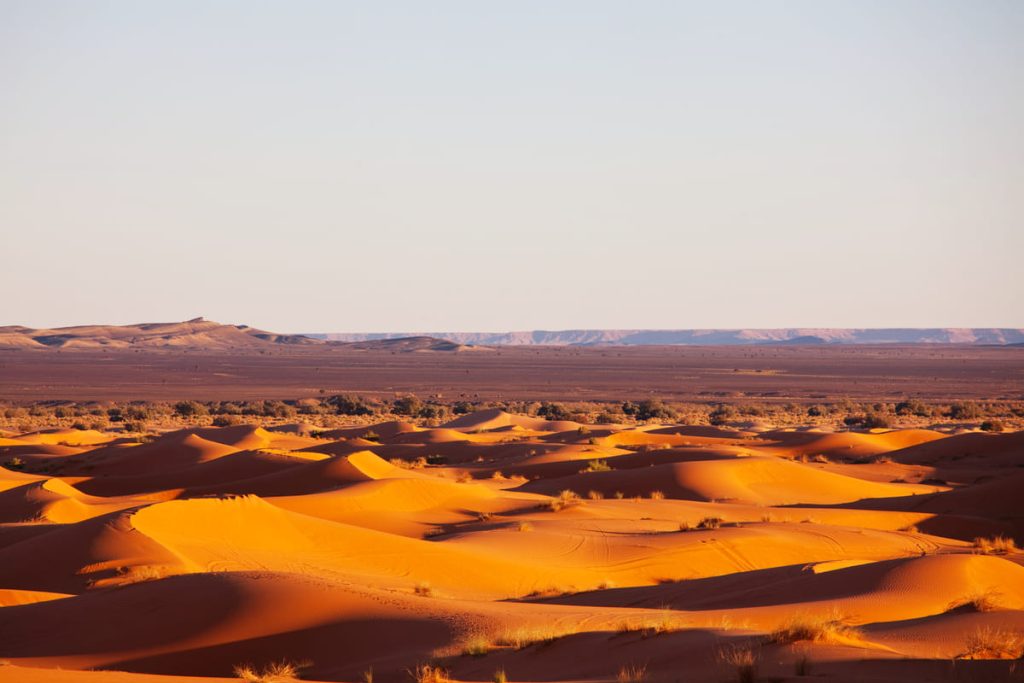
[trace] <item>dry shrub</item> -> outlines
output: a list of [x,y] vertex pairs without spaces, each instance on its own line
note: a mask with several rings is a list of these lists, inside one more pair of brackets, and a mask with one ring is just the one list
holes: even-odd
[[524,649],[535,644],[547,645],[562,637],[579,632],[577,627],[534,626],[532,627],[521,627],[504,631],[496,640],[497,645],[505,647],[511,647],[517,650]]
[[629,664],[621,667],[617,676],[618,683],[640,683],[647,679],[647,666],[638,664]]
[[1024,635],[1019,631],[998,628],[980,627],[967,638],[965,652],[959,655],[958,658],[965,659],[1017,659],[1024,656]]
[[442,668],[428,664],[422,664],[409,671],[409,674],[416,683],[449,683],[448,672]]
[[603,500],[603,495],[600,491],[590,490],[587,495],[590,500]]
[[975,538],[973,542],[975,549],[983,554],[1004,555],[1017,551],[1014,539],[1000,535],[990,538]]
[[491,649],[491,639],[486,635],[482,633],[473,633],[466,637],[461,644],[461,653],[466,656],[481,657],[487,655]]
[[697,528],[700,529],[719,529],[723,520],[718,517],[705,517],[698,523]]
[[551,500],[548,504],[549,510],[556,512],[574,506],[582,504],[582,500],[578,494],[573,491],[567,489],[562,491],[559,496]]
[[847,644],[862,641],[862,635],[859,630],[845,623],[842,618],[836,615],[825,617],[797,616],[786,622],[769,635],[769,640],[774,643],[785,644],[806,641],[828,644]]
[[520,532],[525,532],[532,531],[534,527],[529,521],[520,521],[517,526],[517,530]]
[[665,498],[665,494],[659,490],[655,490],[650,493],[650,500],[662,500]]
[[504,669],[499,667],[495,672],[492,678],[492,683],[507,683],[507,675]]
[[296,665],[285,661],[270,663],[260,670],[250,664],[239,665],[234,668],[234,676],[247,683],[283,683],[297,679],[298,671]]
[[434,591],[432,587],[429,583],[424,581],[417,584],[414,588],[414,594],[425,597],[431,597],[434,595]]
[[755,683],[757,676],[757,668],[760,657],[758,652],[755,648],[749,645],[738,645],[724,646],[718,650],[718,660],[734,668],[739,683]]
[[989,588],[988,590],[975,592],[967,595],[958,600],[951,602],[946,611],[949,611],[968,606],[978,612],[990,612],[1000,609],[1001,603],[999,592]]
[[589,460],[587,467],[580,470],[580,473],[605,472],[610,471],[612,468],[608,465],[607,461],[602,459]]

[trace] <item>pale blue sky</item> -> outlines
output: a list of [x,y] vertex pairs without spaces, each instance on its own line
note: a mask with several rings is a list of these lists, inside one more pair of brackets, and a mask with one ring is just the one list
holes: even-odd
[[0,0],[0,324],[48,325],[209,318],[285,331],[342,331],[831,326],[1024,326],[1024,2],[1008,1],[602,2],[348,2]]

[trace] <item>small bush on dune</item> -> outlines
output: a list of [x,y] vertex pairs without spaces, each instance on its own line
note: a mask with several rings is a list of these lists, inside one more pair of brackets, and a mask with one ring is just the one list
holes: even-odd
[[975,538],[973,542],[975,548],[983,554],[1002,555],[1008,554],[1016,551],[1016,547],[1014,539],[1001,536],[991,537],[993,538]]
[[965,651],[957,657],[963,659],[1017,659],[1024,656],[1024,634],[1018,631],[996,628],[980,627],[967,638]]
[[617,676],[618,683],[640,683],[647,679],[647,669],[646,665],[630,664],[621,667]]
[[489,638],[483,634],[477,633],[469,636],[464,640],[461,646],[461,651],[464,656],[482,657],[488,654],[491,649],[491,642]]
[[836,616],[822,618],[818,617],[801,616],[792,619],[781,626],[769,635],[769,642],[784,644],[806,641],[828,644],[847,644],[853,641],[861,641],[861,634],[859,630],[844,623],[842,619]]
[[697,526],[698,529],[706,529],[711,530],[720,528],[723,520],[718,517],[706,517],[701,519]]
[[492,677],[492,683],[508,683],[507,674],[503,668],[498,668]]
[[284,661],[269,664],[260,670],[250,665],[242,665],[234,667],[234,673],[236,677],[247,683],[284,683],[296,680],[298,673],[297,667],[293,664]]
[[578,494],[570,490],[563,490],[559,495],[548,503],[548,506],[551,511],[556,512],[574,506],[582,504],[582,500]]
[[758,651],[749,645],[733,645],[720,648],[718,654],[719,661],[730,666],[735,669],[738,683],[756,683],[758,663],[760,658]]
[[1001,605],[1000,594],[994,590],[991,589],[970,594],[958,600],[951,602],[946,611],[950,611],[965,607],[969,607],[978,612],[991,612],[999,609]]
[[426,664],[422,664],[409,671],[409,674],[416,683],[449,683],[448,672],[442,668]]
[[597,459],[589,461],[587,467],[580,470],[580,473],[603,472],[611,471],[612,468],[609,466],[606,460]]

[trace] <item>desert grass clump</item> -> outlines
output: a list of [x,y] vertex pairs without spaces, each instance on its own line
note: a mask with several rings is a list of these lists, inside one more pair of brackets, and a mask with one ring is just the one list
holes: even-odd
[[260,669],[248,664],[235,666],[234,673],[237,678],[248,683],[283,683],[296,680],[298,675],[298,670],[295,665],[286,661],[271,663]]
[[665,494],[659,490],[655,490],[650,492],[650,500],[662,500],[665,498]]
[[720,648],[717,653],[719,661],[734,668],[736,673],[736,680],[740,683],[755,683],[757,676],[757,670],[760,657],[758,651],[750,645],[731,645]]
[[562,491],[557,497],[551,500],[548,504],[549,509],[554,512],[569,508],[581,504],[582,500],[578,493],[567,489]]
[[711,530],[720,528],[723,521],[720,517],[705,517],[699,521],[697,528],[700,529]]
[[414,594],[425,597],[433,597],[435,593],[433,588],[429,582],[418,582],[414,588]]
[[491,639],[484,634],[480,633],[475,633],[468,636],[462,643],[461,648],[462,656],[482,657],[487,655],[492,649]]
[[496,645],[521,650],[536,644],[547,645],[562,637],[577,633],[579,628],[572,626],[565,627],[543,626],[541,627],[522,627],[504,631],[495,641]]
[[516,527],[518,532],[528,532],[533,530],[534,528],[532,523],[528,521],[520,521]]
[[496,669],[492,677],[492,683],[507,683],[508,679],[504,668],[498,667],[500,668]]
[[781,644],[788,644],[802,641],[806,641],[827,644],[848,644],[862,640],[862,636],[859,630],[844,623],[843,619],[837,615],[826,617],[797,616],[784,623],[769,635],[769,642]]
[[618,683],[640,683],[646,680],[647,676],[647,666],[639,664],[628,664],[621,667],[616,678]]
[[966,639],[966,650],[957,657],[960,659],[1017,659],[1024,656],[1024,634],[1019,631],[998,628],[980,627]]
[[951,602],[946,611],[951,611],[962,608],[968,607],[977,612],[988,612],[995,611],[1001,608],[1000,594],[993,589],[975,592],[967,595],[958,600]]
[[440,667],[427,664],[422,664],[409,671],[410,677],[417,683],[449,683],[450,679],[447,671]]
[[579,473],[606,472],[611,471],[612,468],[608,465],[607,461],[602,459],[589,460],[587,467],[583,468]]
[[990,538],[975,538],[973,542],[974,548],[982,554],[1004,555],[1017,551],[1014,539],[1000,535]]

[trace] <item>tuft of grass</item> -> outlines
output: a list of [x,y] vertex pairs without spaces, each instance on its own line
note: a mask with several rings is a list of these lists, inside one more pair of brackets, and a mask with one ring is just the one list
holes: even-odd
[[983,554],[1004,555],[1009,554],[1017,550],[1014,539],[1000,535],[990,538],[975,538],[973,542],[975,549]]
[[580,470],[580,473],[605,472],[610,471],[612,468],[608,465],[607,461],[602,459],[589,460],[587,467]]
[[528,521],[520,521],[517,526],[517,530],[520,532],[526,532],[534,530],[533,524]]
[[566,489],[561,492],[558,497],[552,499],[548,504],[549,510],[556,512],[574,506],[582,504],[582,500],[578,494],[573,491]]
[[647,676],[647,666],[639,664],[628,664],[621,667],[618,673],[617,678],[618,683],[640,683],[646,680]]
[[374,674],[372,666],[363,672],[362,677],[363,683],[374,683]]
[[720,528],[723,521],[720,517],[706,517],[701,519],[697,526],[698,529],[707,529],[711,530]]
[[296,680],[298,675],[297,665],[284,661],[271,663],[260,669],[248,664],[234,666],[234,676],[247,683],[283,683]]
[[946,610],[949,611],[968,606],[978,612],[989,612],[997,610],[1001,608],[1000,593],[990,588],[989,590],[972,593],[950,603]]
[[650,492],[650,500],[662,500],[665,498],[665,494],[659,490],[655,490]]
[[553,626],[546,626],[542,627],[522,627],[504,631],[496,640],[497,646],[510,647],[520,651],[535,644],[547,645],[562,637],[577,633],[578,627],[567,627],[557,628]]
[[429,582],[423,582],[417,583],[414,589],[414,594],[425,597],[434,597],[434,591],[432,587]]
[[590,490],[586,496],[591,500],[603,500],[603,495],[600,491]]
[[417,683],[449,683],[450,680],[447,671],[439,667],[428,664],[421,664],[408,672],[411,678]]
[[492,647],[490,639],[485,635],[481,633],[475,633],[468,636],[463,642],[461,646],[461,651],[463,656],[481,657],[485,656],[490,652]]
[[848,644],[862,640],[862,635],[859,630],[844,623],[843,619],[836,615],[828,617],[796,616],[783,624],[769,635],[769,641],[781,644],[786,644],[805,641],[828,644]]
[[757,676],[757,671],[760,655],[758,651],[749,645],[733,645],[723,647],[718,650],[718,658],[721,662],[735,668],[738,683],[755,683]]
[[974,633],[967,637],[965,653],[958,655],[958,659],[1017,659],[1024,656],[1024,633],[1017,631],[997,628],[979,627]]
[[507,675],[504,668],[499,667],[495,672],[492,678],[492,683],[508,683]]

